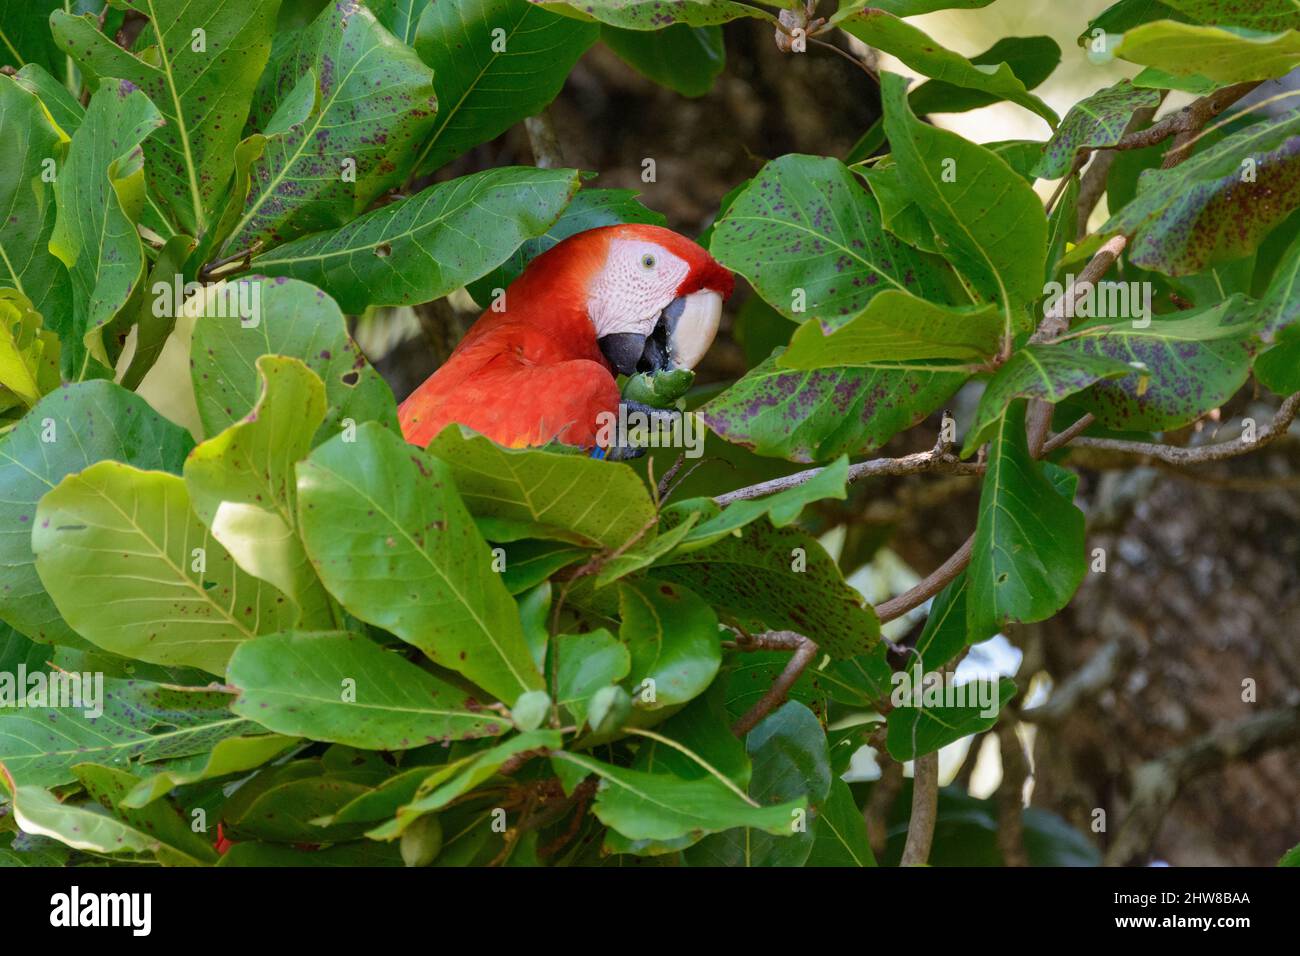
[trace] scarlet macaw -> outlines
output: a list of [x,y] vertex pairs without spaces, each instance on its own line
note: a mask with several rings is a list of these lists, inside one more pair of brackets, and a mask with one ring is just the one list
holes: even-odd
[[540,446],[554,440],[588,449],[597,446],[598,414],[617,411],[621,399],[614,375],[694,367],[711,345],[719,324],[723,300],[732,293],[734,278],[699,245],[665,228],[637,223],[596,228],[574,235],[536,258],[506,290],[502,304],[484,311],[445,363],[400,405],[399,418],[405,439],[423,448],[449,423],[461,423],[509,447]]

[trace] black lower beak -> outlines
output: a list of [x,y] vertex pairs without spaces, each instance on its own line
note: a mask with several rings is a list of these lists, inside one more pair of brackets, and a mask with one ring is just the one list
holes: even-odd
[[598,339],[598,343],[604,356],[617,373],[630,375],[636,372],[638,363],[646,347],[647,336],[631,333],[611,333]]

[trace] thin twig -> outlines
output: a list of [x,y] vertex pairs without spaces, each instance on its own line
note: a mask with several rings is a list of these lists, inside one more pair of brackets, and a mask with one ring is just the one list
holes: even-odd
[[1100,450],[1135,455],[1150,461],[1159,461],[1180,466],[1194,465],[1229,459],[1253,452],[1276,441],[1288,433],[1289,427],[1300,412],[1300,391],[1286,398],[1279,407],[1271,423],[1260,430],[1251,442],[1240,438],[1214,444],[1194,447],[1171,446],[1158,443],[1102,438],[1081,437],[1073,440],[1071,447]]
[[762,698],[745,714],[732,725],[732,732],[737,737],[743,737],[783,701],[791,688],[816,657],[818,650],[817,644],[804,636],[802,643],[795,651],[785,668]]
[[999,741],[1002,767],[1002,777],[996,796],[998,815],[997,843],[1003,859],[1003,865],[1009,867],[1027,867],[1029,863],[1023,840],[1023,792],[1028,773],[1028,767],[1023,748],[1013,720],[999,724],[996,733]]

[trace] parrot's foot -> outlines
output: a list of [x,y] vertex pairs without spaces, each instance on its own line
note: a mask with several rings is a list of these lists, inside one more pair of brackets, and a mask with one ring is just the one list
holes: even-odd
[[663,429],[681,428],[682,413],[675,409],[663,409],[632,400],[620,402],[617,426],[606,447],[595,449],[592,456],[609,460],[628,460],[643,456],[649,447],[657,447],[661,444],[656,436]]

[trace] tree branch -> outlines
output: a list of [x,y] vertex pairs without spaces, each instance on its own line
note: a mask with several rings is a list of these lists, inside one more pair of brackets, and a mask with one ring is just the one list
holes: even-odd
[[801,641],[785,668],[762,698],[745,714],[733,724],[732,731],[735,736],[743,738],[746,734],[774,709],[783,702],[790,689],[817,655],[818,645],[806,637],[801,637]]
[[912,805],[907,838],[899,866],[924,866],[928,860],[932,844],[937,815],[938,771],[938,752],[931,752],[916,759],[913,764],[914,770]]
[[549,169],[561,168],[565,165],[561,146],[548,111],[545,109],[535,116],[527,117],[524,122],[534,157],[535,164],[538,168]]
[[1289,427],[1300,412],[1300,393],[1295,393],[1285,399],[1279,407],[1271,423],[1258,432],[1252,442],[1239,438],[1209,445],[1190,447],[1173,446],[1150,442],[1141,442],[1102,438],[1079,437],[1073,440],[1070,447],[1100,450],[1135,455],[1145,460],[1162,462],[1179,466],[1187,466],[1229,459],[1253,452],[1276,441],[1288,433]]

